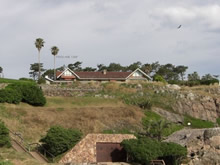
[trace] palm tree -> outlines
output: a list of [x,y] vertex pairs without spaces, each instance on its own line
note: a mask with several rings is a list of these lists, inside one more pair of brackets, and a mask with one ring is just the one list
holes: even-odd
[[44,48],[44,43],[45,43],[43,39],[41,38],[37,38],[35,42],[35,45],[38,50],[38,66],[39,64],[38,69],[39,72],[38,77],[38,81],[40,79],[41,75],[40,71],[41,73],[40,62],[40,51],[43,46]]
[[54,80],[56,80],[56,76],[55,65],[55,57],[58,53],[59,52],[59,48],[57,46],[53,46],[51,49],[52,56],[53,54],[54,56]]

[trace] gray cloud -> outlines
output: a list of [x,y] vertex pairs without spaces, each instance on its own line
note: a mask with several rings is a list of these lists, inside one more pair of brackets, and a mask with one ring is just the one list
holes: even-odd
[[[219,54],[220,50],[219,46],[220,24],[219,18],[220,10],[220,3],[216,0],[208,0],[204,1],[198,0],[193,1],[189,0],[180,1],[168,0],[151,0],[147,1],[143,0],[83,0],[19,0],[19,4],[16,0],[1,0],[0,13],[1,28],[0,29],[0,41],[1,45],[0,52],[0,64],[4,69],[5,77],[13,78],[28,77],[29,68],[31,63],[37,62],[37,50],[34,45],[35,38],[41,37],[46,41],[45,46],[42,50],[41,60],[44,64],[45,68],[53,68],[53,57],[50,52],[50,48],[55,45],[60,48],[59,55],[70,56],[78,56],[77,59],[57,59],[57,66],[72,63],[78,60],[83,62],[84,66],[95,66],[101,63],[108,64],[111,62],[117,62],[126,65],[140,60],[144,63],[158,61],[163,64],[168,63],[172,63],[176,65],[186,65],[190,67],[189,72],[197,71],[201,74],[209,73],[220,74],[218,67],[220,59]],[[182,28],[178,30],[177,26],[182,24]]]

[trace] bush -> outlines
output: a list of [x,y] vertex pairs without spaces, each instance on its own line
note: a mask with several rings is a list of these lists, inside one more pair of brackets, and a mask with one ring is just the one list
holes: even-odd
[[122,145],[128,154],[130,158],[130,160],[128,161],[144,164],[149,164],[151,160],[155,159],[163,155],[160,149],[160,143],[157,141],[151,139],[145,138],[141,138],[143,139],[134,139],[126,140],[122,141],[121,145]]
[[180,158],[185,158],[187,155],[187,149],[178,144],[170,142],[171,143],[166,142],[162,142],[161,145],[161,150],[163,154],[163,156],[162,156],[166,163],[167,164],[182,164],[178,161],[180,161]]
[[166,83],[166,81],[161,75],[155,74],[153,77],[153,81],[161,82]]
[[81,139],[82,133],[79,131],[78,130],[66,129],[59,126],[52,126],[48,131],[46,136],[39,141],[42,142],[43,142],[43,147],[49,151],[49,152],[55,156],[59,155],[65,152],[70,149]]
[[152,105],[151,101],[145,96],[146,97],[142,96],[138,96],[134,97],[130,96],[125,96],[124,95],[123,100],[126,104],[129,104],[136,105],[143,109],[151,109]]
[[45,78],[41,77],[37,82],[39,83],[37,84],[45,84],[46,82]]
[[10,84],[5,88],[8,89],[12,89],[17,91],[17,93],[21,93],[22,95],[22,101],[27,103],[31,105],[38,106],[42,106],[46,104],[46,98],[44,96],[42,91],[37,85],[29,83],[21,83],[17,84]]
[[159,142],[152,139],[146,138],[142,138],[140,139],[136,139],[124,140],[121,144],[127,152],[130,157],[130,161],[133,162],[143,164],[149,164],[151,160],[160,159],[164,159],[167,165],[168,164],[173,164],[182,157],[186,157],[187,152],[186,148],[174,143],[169,143]]
[[4,146],[9,147],[11,146],[10,142],[9,131],[5,125],[1,120],[0,123],[0,147],[6,147]]
[[219,80],[217,79],[212,79],[210,80],[201,80],[201,84],[204,85],[209,85],[217,83],[219,83]]
[[142,118],[142,124],[146,132],[146,136],[147,135],[151,137],[158,137],[158,135],[162,137],[166,137],[172,134],[172,133],[182,129],[184,126],[168,122],[169,121],[164,120],[161,116],[154,112],[150,111],[146,111],[145,113],[145,117]]
[[21,92],[18,91],[14,89],[9,89],[8,88],[0,90],[0,103],[4,103],[4,102],[17,104],[21,102],[22,98],[22,96]]

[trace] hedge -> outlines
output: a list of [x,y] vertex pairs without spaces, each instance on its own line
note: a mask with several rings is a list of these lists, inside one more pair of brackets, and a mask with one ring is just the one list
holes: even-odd
[[39,141],[42,142],[43,142],[43,147],[49,151],[49,152],[55,156],[57,156],[65,152],[70,149],[81,139],[82,133],[78,130],[70,129],[66,129],[60,126],[52,126],[48,131],[46,136]]
[[21,102],[22,98],[22,96],[21,92],[14,89],[7,88],[5,89],[0,90],[0,103],[4,103],[4,102],[17,104]]
[[42,106],[46,104],[46,99],[43,94],[42,90],[35,84],[27,83],[20,83],[18,84],[10,84],[5,88],[8,89],[15,90],[17,94],[21,94],[22,96],[22,102],[25,102],[31,105],[38,106]]

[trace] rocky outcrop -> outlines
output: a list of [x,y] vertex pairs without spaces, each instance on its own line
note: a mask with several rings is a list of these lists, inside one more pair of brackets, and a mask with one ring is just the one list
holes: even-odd
[[167,142],[174,142],[179,144],[185,147],[187,147],[188,154],[187,156],[189,160],[187,164],[183,164],[186,165],[220,165],[220,128],[213,128],[211,129],[184,129],[177,132],[168,137]]
[[177,113],[182,114],[186,114],[190,116],[204,120],[208,120],[214,122],[216,122],[216,119],[220,117],[220,97],[201,96],[196,96],[192,93],[189,93],[186,97],[178,100],[176,106],[175,104],[174,109]]
[[172,113],[163,109],[154,107],[153,109],[152,107],[152,111],[156,113],[165,118],[165,119],[174,123],[178,123],[181,124],[184,122],[184,118],[183,116],[178,114]]

